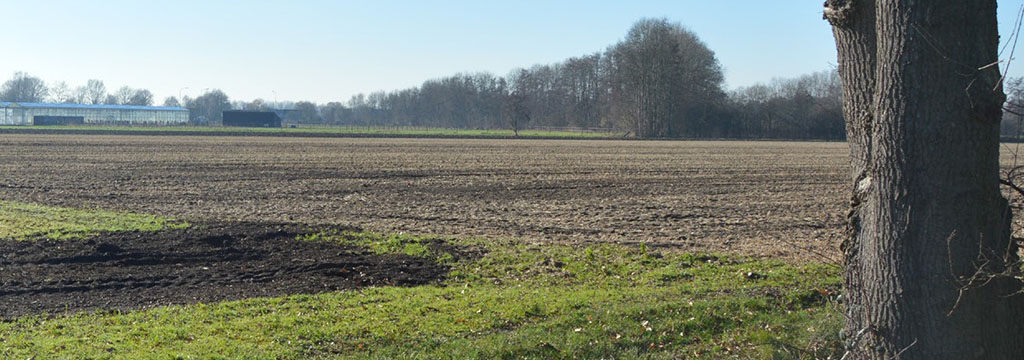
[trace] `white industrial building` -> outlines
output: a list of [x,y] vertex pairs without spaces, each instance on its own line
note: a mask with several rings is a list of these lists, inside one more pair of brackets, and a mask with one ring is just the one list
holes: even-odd
[[189,123],[189,110],[181,107],[166,107],[115,105],[53,104],[49,103],[26,103],[0,102],[0,125],[71,125],[82,124],[105,125],[184,125]]

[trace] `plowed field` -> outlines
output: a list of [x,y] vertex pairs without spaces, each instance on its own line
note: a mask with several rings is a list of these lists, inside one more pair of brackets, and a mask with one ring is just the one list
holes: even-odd
[[240,137],[57,135],[5,135],[0,136],[0,199],[56,205],[141,212],[199,222],[297,223],[306,225],[353,226],[377,232],[489,237],[518,237],[529,241],[618,242],[677,247],[690,251],[711,251],[818,261],[836,254],[846,207],[846,143],[602,141],[426,139],[337,139]]

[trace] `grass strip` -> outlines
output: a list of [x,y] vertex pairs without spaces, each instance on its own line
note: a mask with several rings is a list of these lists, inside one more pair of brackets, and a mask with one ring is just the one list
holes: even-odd
[[86,210],[63,207],[56,207],[7,201],[0,201],[0,239],[29,240],[44,238],[58,240],[81,238],[105,232],[144,231],[157,231],[165,229],[189,227],[187,223],[151,215],[108,211],[93,209]]
[[399,358],[426,359],[501,358],[509,359],[592,358],[823,358],[836,355],[841,317],[834,299],[840,283],[838,267],[818,264],[794,265],[776,261],[665,251],[617,245],[532,244],[517,240],[442,239],[448,244],[478,255],[457,257],[436,246],[437,238],[341,232],[304,236],[296,241],[334,241],[363,247],[380,254],[397,253],[431,258],[451,266],[449,277],[440,284],[407,288],[384,287],[311,295],[299,295],[184,306],[171,306],[126,313],[84,313],[52,317],[43,315],[27,317],[0,324],[0,358],[124,358],[195,359],[218,358],[272,359],[349,358],[382,359]]

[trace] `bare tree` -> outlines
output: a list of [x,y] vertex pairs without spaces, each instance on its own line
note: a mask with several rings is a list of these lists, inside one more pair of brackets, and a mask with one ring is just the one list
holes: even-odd
[[149,90],[132,88],[127,86],[123,86],[117,90],[114,94],[109,95],[107,99],[108,104],[126,105],[145,106],[151,106],[153,102],[153,95]]
[[88,98],[88,89],[84,86],[80,86],[75,88],[72,92],[72,102],[82,104],[86,104],[91,103],[87,100]]
[[736,131],[731,133],[741,137],[765,138],[814,139],[827,139],[840,140],[845,138],[844,121],[842,117],[842,98],[840,82],[836,71],[824,71],[789,79],[776,79],[767,84],[759,84],[735,90],[731,95],[734,121],[730,126],[737,127]]
[[295,111],[298,112],[299,122],[305,124],[314,124],[323,123],[319,113],[317,105],[311,102],[305,101],[300,101],[295,104]]
[[168,107],[181,107],[182,105],[178,98],[173,96],[171,96],[164,99],[163,106]]
[[1018,261],[1016,245],[1009,240],[1010,210],[999,189],[999,119],[1004,98],[997,64],[998,40],[995,0],[945,0],[921,1],[827,0],[824,17],[833,25],[843,86],[844,110],[851,153],[852,204],[848,224],[849,235],[843,244],[846,316],[845,339],[853,359],[1018,359],[1024,352],[1024,297],[1014,294],[1021,288],[1012,278],[986,278],[984,282],[974,281],[979,273],[1001,273]]
[[145,89],[136,89],[132,95],[125,104],[127,105],[144,106],[151,106],[153,103],[153,94],[149,90]]
[[326,123],[336,125],[343,125],[352,124],[352,120],[350,116],[351,111],[340,102],[331,102],[320,107],[322,115]]
[[614,115],[625,121],[624,127],[631,129],[637,137],[674,137],[684,135],[696,136],[706,127],[708,106],[725,98],[721,88],[724,77],[714,53],[690,31],[665,19],[644,19],[633,25],[625,40],[609,49],[609,56],[613,64],[611,78]]
[[505,115],[508,120],[508,124],[512,129],[516,137],[518,137],[520,130],[524,128],[531,120],[530,109],[527,103],[526,88],[530,82],[527,80],[531,74],[526,70],[521,69],[510,75],[512,89],[505,97],[503,106]]
[[76,94],[77,102],[85,104],[100,104],[107,100],[106,88],[103,82],[99,80],[90,79],[85,86],[82,86],[76,89]]
[[186,98],[186,105],[190,110],[190,120],[195,124],[201,124],[220,125],[222,122],[222,113],[226,110],[230,110],[232,106],[228,97],[224,92],[218,89],[214,89],[207,92],[194,99]]
[[129,103],[137,90],[127,86],[123,86],[117,90],[108,97],[113,101],[109,101],[108,104],[125,105]]
[[57,81],[50,89],[50,94],[49,101],[53,103],[67,103],[74,102],[74,95],[72,91],[64,81]]
[[39,78],[31,76],[23,72],[16,72],[12,78],[4,83],[0,89],[0,101],[15,102],[43,102],[48,93],[48,90],[44,82]]
[[269,108],[266,103],[264,99],[257,98],[251,102],[243,103],[241,107],[242,110],[251,111],[265,111]]

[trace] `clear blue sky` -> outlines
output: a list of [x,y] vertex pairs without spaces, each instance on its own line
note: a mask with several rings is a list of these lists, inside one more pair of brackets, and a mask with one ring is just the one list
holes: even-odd
[[[0,49],[0,80],[17,71],[25,71],[52,83],[62,79],[74,88],[91,78],[102,79],[111,91],[123,85],[151,89],[159,98],[182,93],[195,96],[207,88],[221,88],[234,100],[278,100],[345,101],[355,93],[417,86],[425,80],[462,72],[488,71],[502,76],[513,68],[553,62],[602,50],[622,38],[633,22],[644,17],[664,17],[690,28],[717,53],[730,88],[827,69],[835,65],[835,51],[829,26],[820,18],[822,0],[753,1],[748,0],[584,1],[412,1],[299,1],[189,1],[48,1],[0,0],[5,15],[0,27],[4,39]],[[1008,33],[1022,0],[1000,0],[1000,29]],[[1010,76],[1024,76],[1024,60],[1010,70]]]

